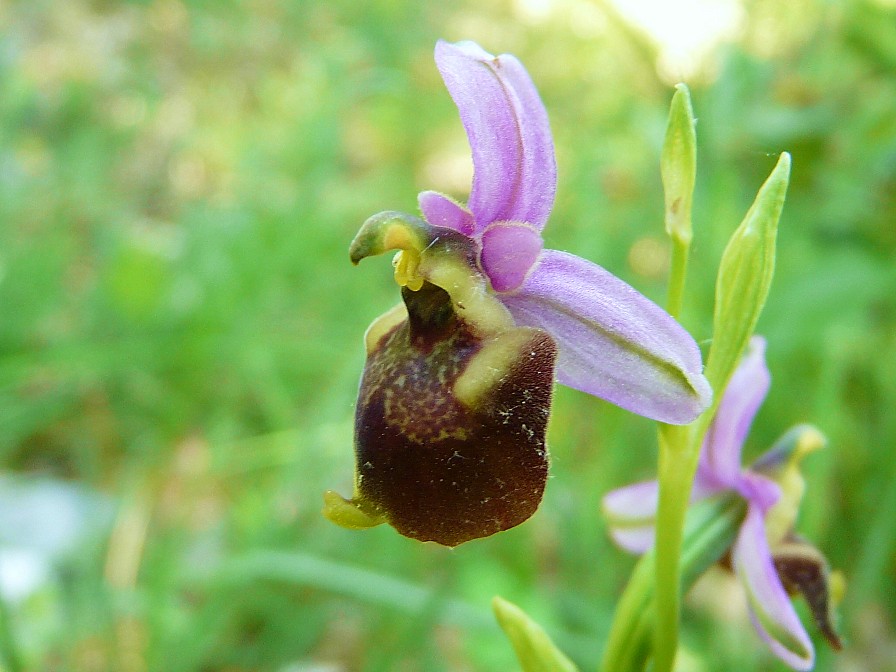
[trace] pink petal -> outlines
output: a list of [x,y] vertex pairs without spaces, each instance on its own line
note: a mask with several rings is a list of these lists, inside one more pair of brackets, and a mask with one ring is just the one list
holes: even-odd
[[750,506],[734,547],[733,560],[734,568],[747,593],[751,619],[761,637],[777,657],[796,670],[810,670],[814,662],[814,650],[811,640],[802,625],[776,571],[766,538],[763,515],[757,506]]
[[433,226],[449,228],[469,236],[473,235],[474,223],[472,212],[449,197],[434,191],[425,191],[418,194],[418,204],[425,220]]
[[667,423],[684,424],[691,422],[711,403],[712,391],[702,373],[701,354],[694,340],[668,313],[606,270],[574,255],[546,249],[520,289],[514,293],[499,296],[519,324],[545,329],[553,336],[559,347],[557,370],[560,383],[602,398],[641,415]]
[[508,222],[500,222],[489,225],[482,233],[481,243],[480,264],[491,282],[493,289],[498,292],[505,292],[515,290],[523,283],[542,251],[543,243],[540,233],[530,225]]
[[754,418],[768,391],[770,383],[770,375],[764,359],[765,349],[765,339],[756,336],[751,339],[748,351],[733,374],[721,400],[714,420],[708,431],[701,450],[699,471],[701,480],[716,483],[721,487],[735,488],[741,479],[741,450]]
[[630,552],[640,554],[645,552],[653,546],[655,534],[655,519],[658,506],[658,481],[645,481],[611,491],[605,495],[602,501],[602,509],[608,523],[613,540],[622,548]]
[[494,57],[472,42],[449,43],[441,41],[436,45],[435,59],[449,92],[458,108],[473,154],[474,174],[469,206],[476,219],[477,233],[495,221],[525,222],[541,230],[552,208],[556,187],[556,165],[548,117],[535,87],[524,68],[516,58],[506,54]]

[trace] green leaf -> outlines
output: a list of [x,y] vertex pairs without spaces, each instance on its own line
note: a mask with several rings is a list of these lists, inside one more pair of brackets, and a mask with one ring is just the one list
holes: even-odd
[[578,668],[554,645],[550,638],[541,627],[514,604],[496,595],[491,603],[498,622],[511,642],[524,672],[577,672]]

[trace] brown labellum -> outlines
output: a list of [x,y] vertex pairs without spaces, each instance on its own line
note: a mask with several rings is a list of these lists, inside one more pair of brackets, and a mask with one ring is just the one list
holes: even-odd
[[831,603],[829,587],[829,572],[826,560],[818,550],[794,536],[789,542],[783,544],[773,552],[774,565],[785,589],[791,594],[799,593],[803,595],[818,627],[834,650],[842,650],[842,643],[833,623],[831,612]]
[[460,316],[446,291],[426,281],[418,291],[403,289],[407,320],[392,312],[373,325],[368,334],[368,358],[360,388],[355,427],[357,467],[355,505],[375,516],[382,517],[406,537],[453,546],[516,526],[534,514],[542,498],[548,471],[548,455],[545,436],[551,401],[556,344],[543,330],[515,327],[484,335],[479,327]]

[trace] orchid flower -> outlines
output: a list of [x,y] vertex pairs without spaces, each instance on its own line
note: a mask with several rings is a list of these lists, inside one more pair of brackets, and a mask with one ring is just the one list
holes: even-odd
[[[730,380],[702,446],[691,502],[727,493],[744,498],[748,508],[731,551],[732,566],[747,594],[751,620],[762,638],[776,656],[796,670],[810,670],[814,663],[814,648],[795,611],[787,593],[803,593],[821,631],[835,649],[840,649],[840,641],[831,623],[827,564],[821,553],[794,534],[793,528],[805,484],[797,466],[805,454],[821,447],[825,441],[818,431],[808,426],[798,426],[788,432],[750,468],[741,468],[741,450],[754,417],[769,390],[770,376],[764,360],[765,342],[761,337],[754,337],[745,356]],[[657,481],[647,481],[612,491],[605,496],[603,505],[614,541],[624,549],[640,554],[650,549],[654,541],[654,526],[659,490]]]
[[703,375],[700,351],[691,336],[665,311],[601,267],[569,253],[544,249],[541,233],[551,211],[556,188],[556,165],[548,117],[535,87],[520,62],[510,54],[493,57],[471,41],[453,44],[440,41],[435,48],[435,62],[458,109],[472,149],[474,178],[466,207],[443,194],[425,190],[418,197],[424,219],[397,212],[383,212],[366,221],[350,247],[351,261],[398,249],[394,264],[404,303],[372,323],[365,337],[368,357],[360,389],[355,431],[356,464],[355,495],[351,501],[327,492],[325,514],[341,525],[360,528],[387,521],[405,536],[452,546],[517,525],[533,514],[542,498],[548,462],[545,434],[555,373],[559,382],[653,419],[678,424],[690,423],[711,403],[711,389]]

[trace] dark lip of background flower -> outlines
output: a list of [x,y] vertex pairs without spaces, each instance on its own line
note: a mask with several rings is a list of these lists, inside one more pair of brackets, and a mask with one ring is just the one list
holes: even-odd
[[667,312],[601,267],[569,253],[542,249],[541,232],[551,212],[558,176],[547,112],[527,71],[513,55],[492,56],[473,42],[448,43],[440,40],[435,49],[436,64],[459,111],[472,151],[474,174],[468,207],[432,190],[420,193],[419,208],[430,225],[452,229],[472,238],[478,247],[479,268],[518,324],[547,330],[558,343],[557,382],[599,397],[646,417],[674,424],[688,424],[711,404],[712,391],[702,372],[702,357],[694,340]]

